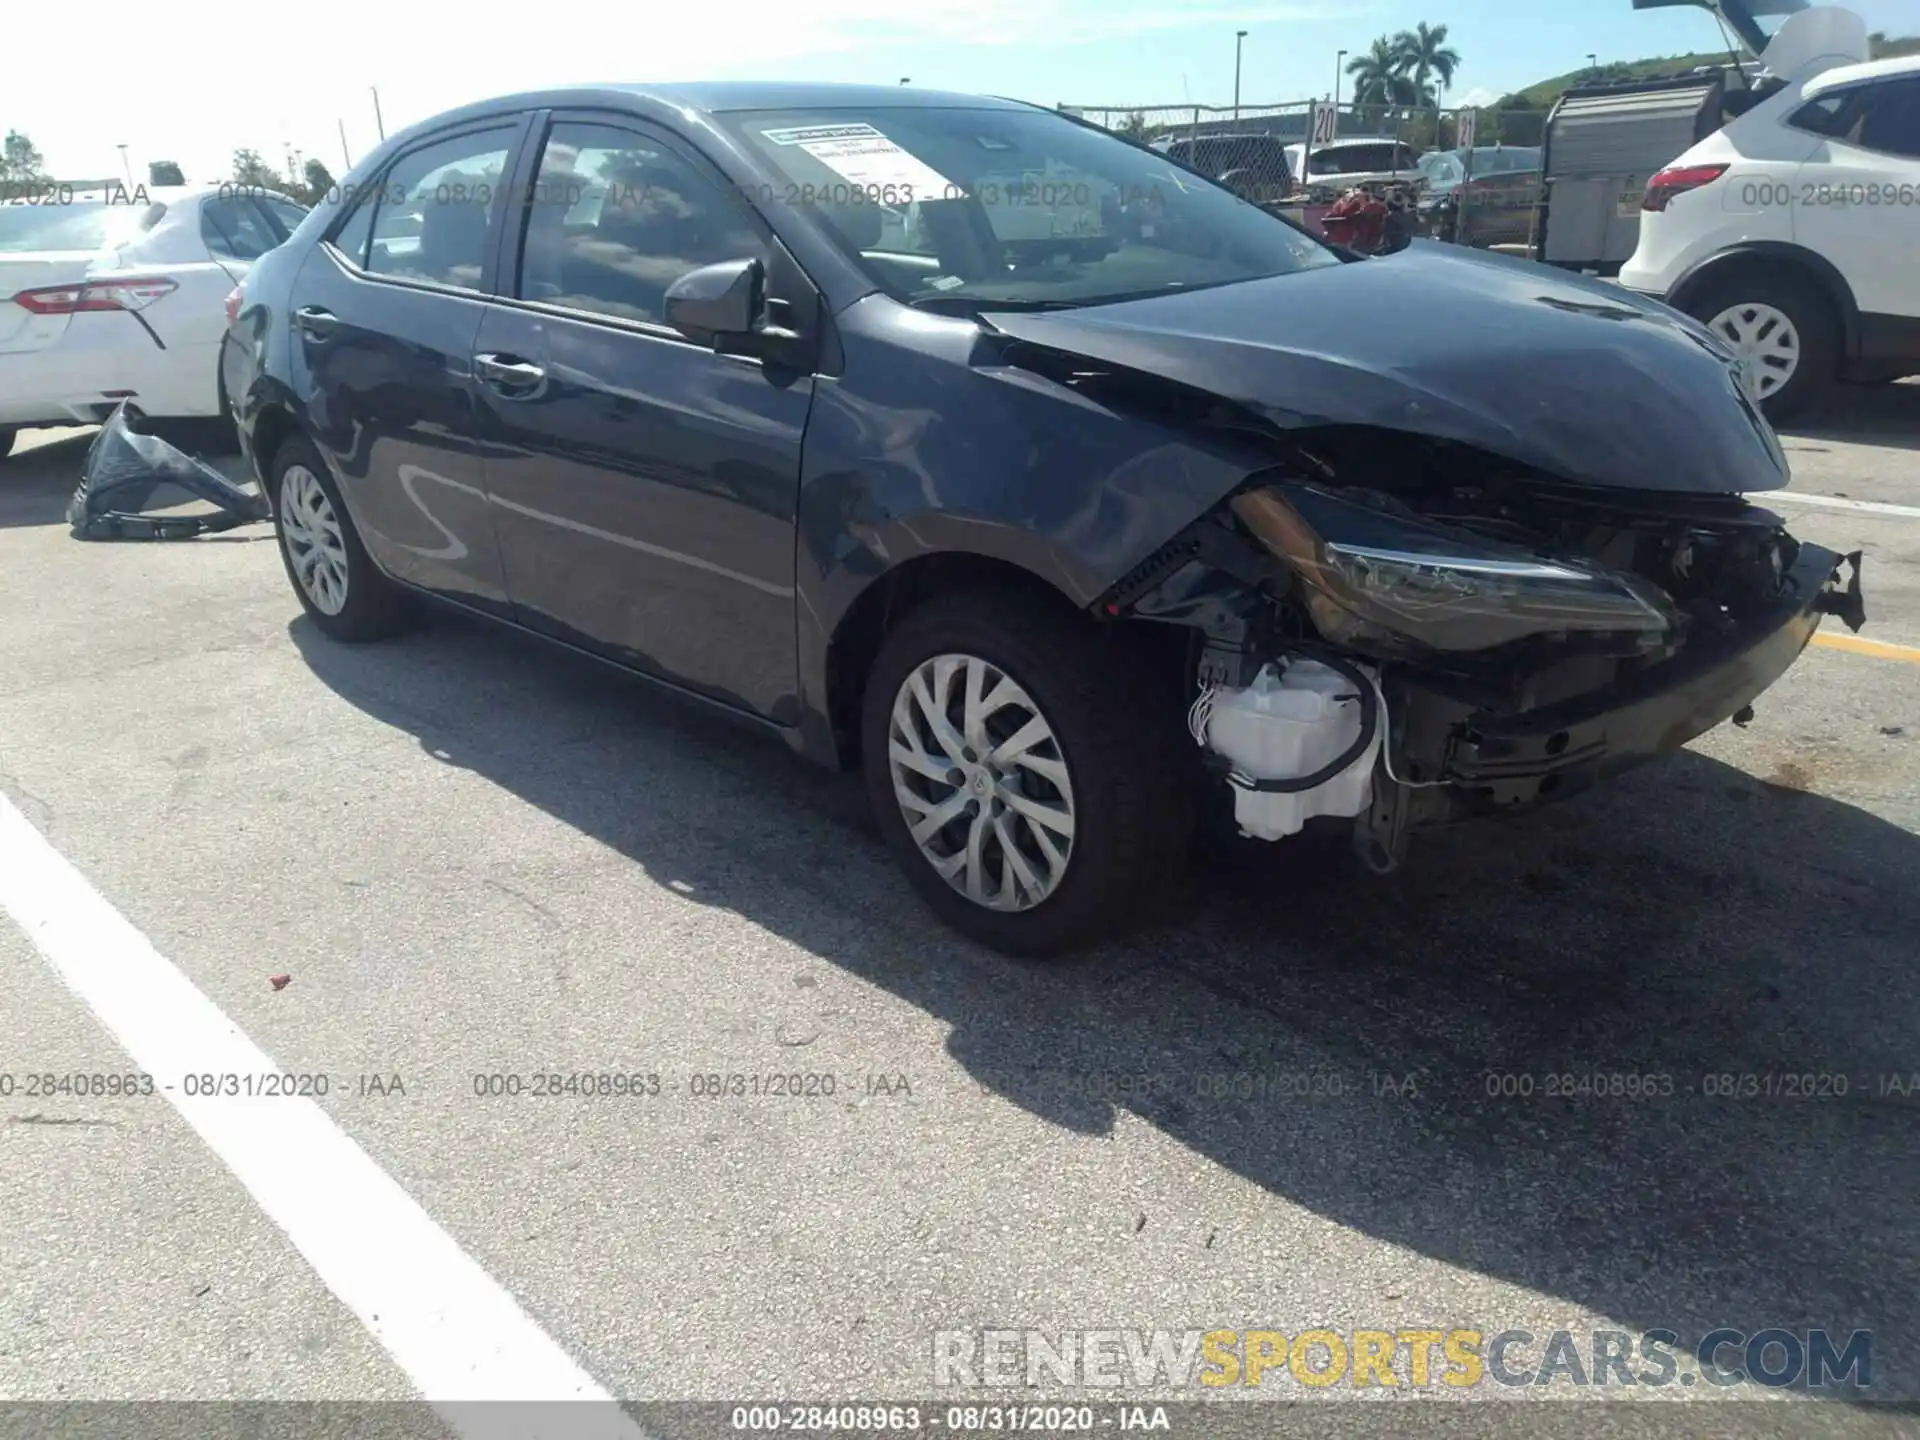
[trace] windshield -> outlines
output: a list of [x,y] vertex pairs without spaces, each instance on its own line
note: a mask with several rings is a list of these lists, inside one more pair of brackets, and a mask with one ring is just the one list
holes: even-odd
[[0,205],[0,254],[55,251],[96,253],[128,242],[138,235],[154,205],[75,200],[70,203],[37,204],[18,202]]
[[762,205],[797,204],[813,209],[874,280],[897,297],[931,308],[964,309],[991,301],[1037,306],[1079,305],[1231,283],[1342,263],[1333,252],[1301,231],[1157,154],[1048,112],[934,107],[733,113],[719,117],[784,180],[755,197]]

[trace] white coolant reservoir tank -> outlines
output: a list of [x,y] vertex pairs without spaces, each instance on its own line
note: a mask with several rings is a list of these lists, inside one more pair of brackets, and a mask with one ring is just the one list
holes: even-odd
[[[1206,722],[1203,743],[1232,762],[1237,771],[1257,780],[1294,780],[1310,776],[1333,763],[1358,741],[1362,725],[1362,704],[1358,685],[1337,671],[1313,660],[1295,659],[1280,667],[1268,664],[1246,688],[1215,690]],[[1309,818],[1320,816],[1359,816],[1371,802],[1373,773],[1384,724],[1382,715],[1368,746],[1349,766],[1313,789],[1296,793],[1259,792],[1235,785],[1236,818],[1242,831],[1253,838],[1276,840],[1297,833]]]

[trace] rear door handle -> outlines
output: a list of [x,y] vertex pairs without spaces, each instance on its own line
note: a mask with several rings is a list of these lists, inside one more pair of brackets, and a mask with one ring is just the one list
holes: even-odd
[[315,306],[307,306],[296,311],[294,318],[296,324],[310,339],[323,340],[331,336],[339,329],[340,321],[330,310]]
[[476,373],[493,388],[504,395],[524,399],[542,386],[546,377],[545,367],[509,355],[490,353],[475,355],[473,362]]

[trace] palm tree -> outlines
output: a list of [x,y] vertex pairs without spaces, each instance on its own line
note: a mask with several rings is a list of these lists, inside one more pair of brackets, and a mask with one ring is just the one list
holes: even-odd
[[1375,39],[1368,51],[1362,52],[1348,63],[1347,72],[1354,80],[1354,106],[1399,107],[1416,103],[1412,84],[1401,70],[1401,55],[1387,36],[1383,35]]
[[1425,105],[1433,102],[1434,91],[1428,82],[1437,78],[1439,90],[1444,91],[1452,82],[1461,58],[1458,51],[1447,45],[1448,25],[1431,26],[1420,21],[1413,30],[1399,32],[1390,42],[1397,59],[1398,72],[1409,78],[1418,98],[1414,103]]

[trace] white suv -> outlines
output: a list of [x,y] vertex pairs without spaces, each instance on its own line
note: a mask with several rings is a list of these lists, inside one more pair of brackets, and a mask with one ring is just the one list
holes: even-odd
[[1637,251],[1618,276],[1624,286],[1658,297],[1705,322],[1747,360],[1751,391],[1773,419],[1801,408],[1834,381],[1881,381],[1920,371],[1920,55],[1829,68],[1802,83],[1788,85],[1683,154],[1646,184]]

